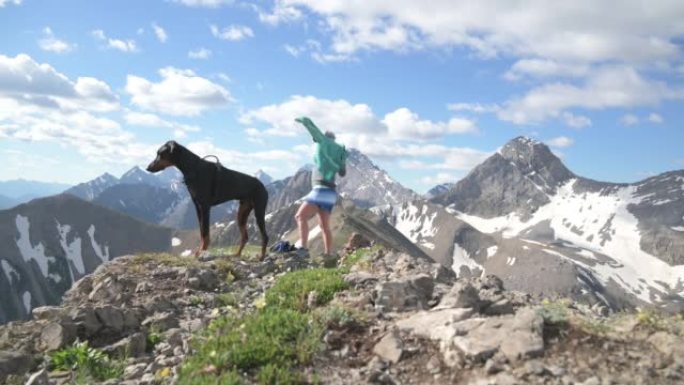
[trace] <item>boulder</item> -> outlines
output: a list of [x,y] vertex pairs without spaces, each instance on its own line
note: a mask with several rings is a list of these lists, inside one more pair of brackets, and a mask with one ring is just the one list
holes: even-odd
[[145,333],[135,333],[113,344],[102,349],[111,356],[122,357],[137,357],[142,355],[145,353],[147,346],[147,339]]
[[403,344],[396,331],[389,332],[374,346],[373,351],[379,357],[388,362],[395,364],[401,360],[404,353]]
[[14,374],[23,374],[31,370],[36,363],[35,357],[23,351],[0,351],[0,380],[4,380],[8,376]]
[[124,325],[124,318],[122,310],[113,306],[105,305],[106,306],[96,307],[94,310],[97,318],[103,326],[107,329],[112,332],[119,333],[123,331]]
[[375,307],[389,311],[395,311],[420,310],[428,308],[428,303],[431,298],[434,286],[434,282],[432,278],[425,274],[420,274],[407,277],[399,280],[379,283],[375,289]]
[[50,322],[41,330],[41,346],[46,351],[55,351],[73,343],[76,339],[77,335],[77,326],[71,323],[66,323]]

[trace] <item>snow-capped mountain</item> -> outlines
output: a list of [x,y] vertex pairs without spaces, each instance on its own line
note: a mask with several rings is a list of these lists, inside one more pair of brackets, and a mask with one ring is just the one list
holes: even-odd
[[420,196],[413,191],[403,186],[398,182],[389,176],[387,172],[379,167],[368,157],[356,149],[350,149],[346,167],[347,172],[346,177],[337,177],[338,190],[340,194],[352,200],[356,205],[366,208],[377,206],[395,205],[416,199]]
[[0,265],[0,323],[18,319],[26,319],[33,307],[60,303],[62,294],[77,280],[90,273],[102,263],[118,256],[140,251],[165,251],[170,249],[172,230],[144,223],[132,218],[66,194],[35,200],[0,213]]
[[394,208],[390,216],[399,230],[437,258],[451,255],[451,263],[456,271],[465,267],[499,275],[510,288],[541,295],[574,293],[575,297],[588,296],[614,309],[626,306],[653,305],[675,310],[684,310],[684,171],[669,172],[634,184],[618,184],[598,182],[577,176],[568,170],[543,144],[521,136],[513,140],[477,167],[448,191],[432,199],[433,203],[439,204],[460,223],[467,224],[478,233],[468,236],[470,240],[454,239],[446,226],[434,221],[446,221],[444,212],[434,206],[420,202]]
[[73,195],[87,201],[92,201],[107,189],[119,183],[119,179],[109,173],[105,173],[100,176],[88,182],[81,183],[66,190],[64,193]]

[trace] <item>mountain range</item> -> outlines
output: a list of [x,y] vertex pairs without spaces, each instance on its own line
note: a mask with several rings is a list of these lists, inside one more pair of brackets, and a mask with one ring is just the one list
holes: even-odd
[[[428,258],[453,270],[461,277],[495,274],[503,280],[505,287],[541,297],[567,296],[609,312],[638,306],[655,307],[669,311],[684,311],[684,170],[668,172],[633,184],[598,182],[576,175],[542,143],[522,136],[508,142],[460,181],[436,186],[423,196],[401,185],[362,153],[351,149],[345,177],[337,179],[341,201],[332,218],[337,251],[341,249],[351,233],[360,233],[372,240],[421,258]],[[1,235],[11,247],[1,252],[0,286],[6,294],[2,299],[2,320],[25,317],[27,308],[36,304],[53,303],[74,278],[88,272],[102,261],[94,245],[108,245],[110,258],[136,250],[170,250],[187,253],[196,246],[197,219],[180,173],[172,167],[154,176],[136,166],[119,178],[107,174],[68,189],[65,195],[38,200],[0,213]],[[303,196],[311,190],[311,166],[304,166],[291,176],[277,181],[261,171],[257,175],[269,191],[267,227],[272,240],[299,241],[294,216]],[[233,245],[240,238],[234,222],[235,202],[229,202],[212,209],[213,245]],[[311,219],[311,248],[315,253],[323,250],[316,219]],[[78,242],[84,260],[82,270],[81,263],[68,262]],[[254,222],[250,217],[250,235],[256,237]],[[51,274],[60,274],[60,278],[51,279]],[[42,223],[39,232],[35,223]]]

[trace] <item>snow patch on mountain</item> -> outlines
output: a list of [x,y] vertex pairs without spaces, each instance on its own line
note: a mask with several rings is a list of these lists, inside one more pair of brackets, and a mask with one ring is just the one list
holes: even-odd
[[32,308],[31,305],[31,294],[29,291],[25,291],[22,297],[23,303],[27,313],[30,313]]
[[0,265],[9,283],[13,282],[12,281],[12,274],[14,274],[18,279],[19,275],[18,272],[13,268],[11,264],[9,264],[6,260],[2,259],[4,260],[0,260]]
[[27,264],[32,260],[37,264],[43,277],[48,277],[48,262],[54,262],[56,258],[45,255],[45,248],[42,243],[39,242],[36,246],[31,245],[30,240],[30,223],[28,218],[17,214],[15,221],[16,227],[19,233],[19,237],[16,241],[17,246],[23,259]]
[[[60,238],[60,244],[65,253],[67,260],[71,261],[73,266],[80,275],[85,274],[85,268],[82,256],[81,247],[82,246],[80,237],[75,237],[72,242],[68,242],[68,235],[71,230],[71,225],[61,225],[57,220],[57,228]],[[72,283],[76,280],[72,270],[71,272]]]
[[454,248],[452,258],[452,269],[458,277],[460,274],[462,267],[467,267],[471,272],[475,271],[479,271],[484,273],[484,269],[482,265],[478,264],[475,260],[471,258],[468,252],[457,243],[454,243]]
[[431,215],[426,215],[429,207],[424,204],[421,209],[412,203],[407,203],[397,210],[394,227],[398,230],[413,242],[424,246],[431,245],[434,250],[434,245],[424,241],[424,238],[431,238],[436,234],[437,230],[433,224],[438,212],[435,212]]
[[[643,251],[640,246],[640,235],[637,218],[626,208],[631,204],[638,204],[644,197],[635,197],[636,186],[621,187],[607,193],[601,191],[576,193],[574,187],[578,179],[572,179],[558,188],[557,193],[549,196],[549,203],[539,208],[529,220],[524,221],[515,213],[493,218],[483,218],[456,212],[456,216],[484,233],[499,233],[505,238],[511,238],[525,234],[534,226],[546,221],[553,232],[555,240],[561,240],[576,247],[614,258],[612,262],[608,263],[593,256],[582,255],[593,260],[591,266],[553,250],[545,249],[547,253],[571,260],[575,263],[591,269],[605,284],[612,280],[639,299],[651,303],[654,299],[647,287],[661,288],[665,285],[669,288],[684,287],[684,266],[671,266],[660,259]],[[524,242],[538,243],[523,238]]]
[[98,244],[95,240],[94,236],[95,232],[95,226],[91,224],[87,232],[89,236],[92,247],[97,257],[103,262],[110,260],[109,247],[105,245],[104,248]]

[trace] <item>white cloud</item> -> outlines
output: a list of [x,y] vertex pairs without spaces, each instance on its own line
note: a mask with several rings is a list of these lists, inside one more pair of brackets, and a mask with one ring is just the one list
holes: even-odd
[[192,59],[196,59],[203,60],[209,59],[212,55],[212,51],[206,48],[202,47],[195,50],[193,50],[188,52],[188,57]]
[[562,120],[570,127],[577,128],[581,128],[591,126],[592,122],[590,118],[586,117],[587,116],[577,115],[566,111],[561,114]]
[[165,30],[160,26],[155,23],[152,23],[152,27],[157,38],[161,43],[165,43],[167,41],[168,37],[168,36]]
[[271,25],[277,25],[286,22],[293,22],[301,19],[303,15],[301,11],[297,7],[285,4],[282,2],[275,2],[272,12],[267,12],[256,6],[254,6],[255,10],[257,11],[261,22]]
[[579,0],[560,6],[556,3],[531,0],[516,2],[501,0],[478,2],[463,0],[450,0],[432,1],[428,7],[424,3],[407,0],[384,2],[366,2],[327,0],[276,0],[271,13],[260,14],[261,20],[271,24],[299,19],[304,14],[322,19],[322,30],[330,33],[330,51],[337,54],[352,55],[360,51],[422,49],[428,47],[467,47],[483,58],[505,55],[556,60],[560,62],[604,62],[609,61],[646,63],[655,61],[670,60],[679,56],[676,39],[684,33],[684,27],[680,22],[684,12],[681,4],[677,1],[649,3],[648,17],[644,17],[643,1],[637,0],[620,1],[618,13],[614,3]]
[[470,112],[479,114],[497,112],[502,108],[495,104],[466,103],[453,103],[448,105],[448,109],[456,112],[463,111]]
[[21,4],[23,0],[0,0],[0,8],[4,7],[7,4],[21,5]]
[[462,118],[453,117],[447,122],[434,122],[427,120],[421,120],[416,113],[411,112],[408,108],[400,108],[390,113],[386,114],[382,122],[388,129],[389,135],[397,138],[420,139],[430,139],[443,136],[449,134],[457,134],[477,132],[477,128],[473,121]]
[[511,81],[516,81],[526,77],[534,77],[538,78],[553,77],[582,77],[586,75],[590,72],[590,67],[586,64],[578,64],[562,63],[557,61],[546,59],[524,59],[516,61],[511,69],[504,74],[504,78]]
[[234,0],[172,0],[173,2],[182,4],[186,6],[193,7],[197,7],[216,8],[225,5],[233,4]]
[[628,126],[632,126],[638,124],[639,124],[640,120],[639,117],[633,114],[624,114],[620,119],[620,123],[623,125]]
[[224,40],[237,41],[252,37],[254,36],[252,29],[246,26],[236,25],[232,25],[228,27],[221,29],[215,25],[211,24],[210,27],[211,32],[214,37]]
[[0,97],[5,97],[16,101],[21,104],[31,104],[48,108],[66,110],[112,111],[119,107],[118,97],[104,81],[90,77],[80,77],[73,81],[46,63],[38,63],[26,54],[20,54],[15,57],[0,55]]
[[131,39],[125,40],[112,38],[108,37],[103,30],[99,29],[91,31],[93,37],[106,43],[105,47],[111,49],[115,49],[124,52],[129,53],[138,51],[137,45],[135,41]]
[[509,100],[497,114],[500,119],[518,124],[537,124],[551,118],[563,118],[566,110],[578,108],[597,110],[621,107],[626,108],[644,105],[655,105],[665,100],[680,99],[684,98],[684,89],[672,88],[663,82],[648,80],[639,75],[634,68],[622,66],[612,66],[598,69],[590,74],[585,82],[579,85],[559,82],[546,84],[532,89],[525,96]]
[[441,172],[434,175],[425,176],[421,178],[421,183],[432,186],[436,185],[440,185],[446,183],[454,183],[460,179],[460,177],[454,174]]
[[664,120],[660,114],[654,113],[650,113],[648,117],[648,121],[652,123],[659,124],[663,123],[664,121]]
[[[461,118],[453,118],[447,122],[437,122],[421,119],[416,114],[405,108],[400,108],[387,114],[380,120],[367,104],[353,104],[345,100],[331,100],[321,99],[311,96],[292,96],[290,99],[280,104],[266,106],[246,112],[240,117],[240,123],[250,127],[244,130],[252,142],[263,143],[269,137],[283,137],[308,136],[307,131],[300,125],[294,122],[295,118],[303,115],[309,117],[323,130],[332,130],[340,142],[351,148],[356,148],[370,156],[388,158],[405,162],[412,161],[414,166],[422,163],[416,158],[422,158],[426,168],[449,170],[466,170],[476,165],[490,154],[481,151],[465,148],[455,148],[429,142],[432,140],[438,140],[445,135],[459,133],[472,132],[475,126],[472,122]],[[257,129],[253,125],[264,122],[268,127],[264,129]]]
[[547,140],[546,143],[550,146],[560,148],[566,148],[574,144],[574,140],[571,138],[563,136],[562,136]]
[[177,116],[191,116],[198,115],[208,109],[226,107],[232,100],[229,91],[221,86],[195,74],[193,71],[167,67],[159,70],[162,81],[154,83],[144,78],[128,74],[125,90],[132,97],[131,102],[142,109]]
[[204,140],[188,143],[187,147],[200,156],[212,155],[217,156],[222,164],[232,169],[252,174],[259,169],[269,170],[275,170],[296,169],[309,158],[308,153],[304,153],[300,151],[280,150],[253,151],[245,152],[226,149],[216,146],[213,141]]
[[197,132],[201,130],[198,126],[182,124],[181,123],[165,120],[155,114],[138,112],[127,110],[124,115],[125,122],[131,125],[150,127],[155,127],[172,129],[176,138],[182,138],[186,137],[188,132]]
[[72,51],[75,49],[76,45],[60,39],[56,38],[53,32],[50,27],[45,27],[43,30],[43,37],[38,42],[40,48],[44,50],[61,54],[62,53],[67,53]]

